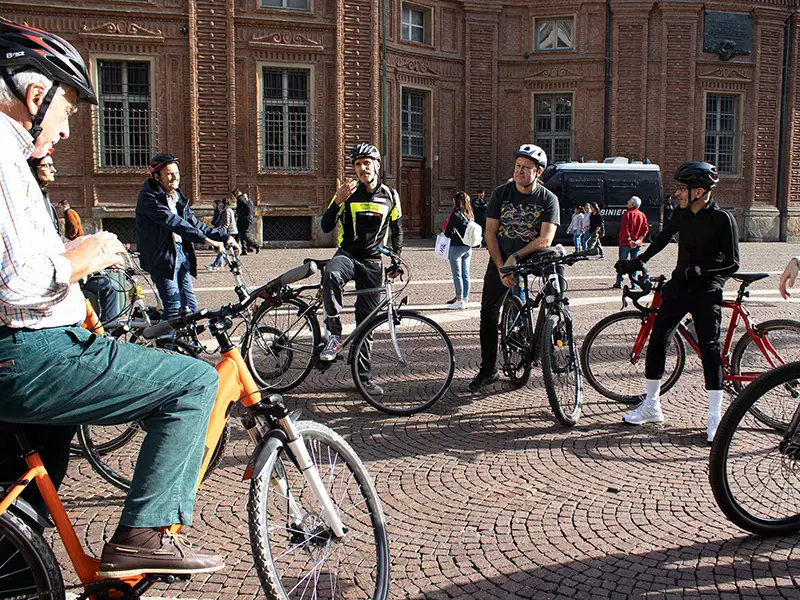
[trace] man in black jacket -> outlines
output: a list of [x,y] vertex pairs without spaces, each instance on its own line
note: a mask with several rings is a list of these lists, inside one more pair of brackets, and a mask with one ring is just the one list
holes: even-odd
[[170,154],[158,154],[150,161],[150,177],[143,185],[137,202],[136,215],[136,234],[141,266],[152,276],[164,307],[163,319],[175,318],[183,307],[195,312],[198,308],[190,277],[197,276],[197,261],[192,243],[205,243],[223,253],[226,245],[238,247],[236,241],[221,229],[213,229],[198,220],[189,206],[189,201],[179,190],[180,176],[178,158]]
[[[325,324],[330,336],[319,358],[325,361],[333,361],[340,351],[342,327],[339,316],[342,308],[344,285],[355,279],[356,290],[381,287],[382,265],[379,247],[385,245],[390,233],[392,250],[396,255],[402,251],[401,206],[397,191],[380,183],[380,153],[374,146],[362,143],[354,146],[349,155],[357,176],[356,180],[346,179],[338,188],[322,218],[321,225],[323,232],[331,232],[340,221],[338,244],[339,249],[325,267],[323,279],[323,295],[325,311]],[[367,317],[380,301],[379,294],[364,294],[356,296],[355,311],[357,324]],[[378,395],[384,392],[371,379],[368,351],[359,358],[359,373],[369,393]]]
[[723,374],[720,341],[721,312],[723,301],[723,289],[728,277],[739,269],[739,249],[736,223],[729,213],[719,209],[711,197],[711,191],[719,181],[716,167],[708,163],[692,161],[682,164],[673,177],[678,183],[674,195],[680,202],[667,226],[640,257],[627,261],[617,261],[616,270],[631,273],[641,270],[643,264],[666,247],[675,233],[680,233],[677,265],[664,288],[662,300],[650,336],[645,364],[646,396],[641,405],[624,417],[625,422],[635,425],[663,422],[664,418],[660,404],[660,382],[665,370],[665,350],[678,325],[688,312],[692,314],[700,349],[708,400],[707,441],[713,441],[721,416]]
[[255,222],[254,209],[253,203],[246,194],[235,188],[231,193],[236,202],[236,206],[235,210],[238,235],[238,240],[242,249],[242,255],[246,254],[254,249],[257,255],[260,250],[258,243],[250,236],[249,230]]

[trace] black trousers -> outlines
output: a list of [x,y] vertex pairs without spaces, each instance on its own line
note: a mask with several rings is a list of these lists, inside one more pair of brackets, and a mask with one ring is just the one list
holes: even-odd
[[707,288],[694,290],[683,287],[670,280],[664,287],[662,303],[659,308],[649,340],[645,365],[646,379],[661,379],[665,371],[665,358],[666,345],[687,313],[691,314],[695,327],[701,354],[706,390],[722,390],[723,374],[720,339],[723,297],[722,289],[711,289]]
[[[380,259],[359,260],[340,249],[326,265],[323,277],[323,299],[325,311],[325,326],[332,335],[341,336],[342,330],[340,315],[343,304],[343,293],[345,285],[350,281],[355,281],[356,290],[381,287],[383,267]],[[360,324],[380,302],[380,293],[358,295],[355,304],[356,325]],[[372,338],[370,338],[359,358],[359,369],[362,379],[370,379],[370,358]]]
[[[66,474],[69,462],[69,444],[77,428],[72,426],[22,425],[23,431],[29,444],[37,449],[45,467],[56,489],[58,489]],[[27,469],[25,461],[18,457],[19,449],[15,440],[9,436],[0,436],[0,482],[9,482],[18,480]],[[31,504],[40,514],[47,515],[48,511],[35,483],[30,483],[20,496]]]
[[479,329],[481,350],[481,362],[480,373],[487,376],[495,372],[498,350],[498,317],[500,306],[508,288],[503,285],[497,268],[494,262],[490,259],[485,272],[481,300],[480,327]]
[[249,235],[249,230],[255,222],[252,220],[246,220],[244,221],[237,221],[238,234],[236,236],[240,245],[242,250],[242,254],[245,254],[254,248],[258,247],[258,243]]

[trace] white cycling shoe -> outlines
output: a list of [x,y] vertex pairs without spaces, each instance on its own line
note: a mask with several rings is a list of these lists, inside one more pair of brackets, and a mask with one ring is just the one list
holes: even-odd
[[626,423],[634,425],[640,425],[650,423],[660,423],[664,421],[664,416],[660,406],[656,405],[654,406],[646,401],[644,401],[633,411],[625,415],[623,419]]

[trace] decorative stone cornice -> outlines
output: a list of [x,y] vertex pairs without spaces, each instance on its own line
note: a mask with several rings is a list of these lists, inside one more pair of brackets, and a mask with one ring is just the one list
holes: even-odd
[[525,81],[528,82],[544,78],[576,79],[582,78],[581,74],[571,71],[564,67],[559,67],[555,66],[553,67],[547,67],[536,72],[526,77]]
[[324,47],[321,42],[310,38],[303,34],[286,31],[281,32],[271,32],[261,36],[253,37],[249,40],[250,47],[278,50],[300,50],[306,52],[320,52],[324,51]]
[[116,22],[107,22],[94,28],[84,24],[80,32],[80,37],[91,39],[119,39],[154,42],[155,41],[164,41],[165,38],[161,29],[157,29],[153,31],[134,23],[130,23],[123,21]]
[[721,79],[730,81],[751,82],[753,79],[738,69],[725,67],[707,69],[702,71],[698,69],[698,77],[708,79]]
[[434,70],[429,64],[422,60],[418,59],[399,59],[395,64],[396,68],[398,69],[426,75],[439,75],[438,71]]

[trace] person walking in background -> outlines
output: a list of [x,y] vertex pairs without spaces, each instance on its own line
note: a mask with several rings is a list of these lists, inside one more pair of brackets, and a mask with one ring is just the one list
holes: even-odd
[[588,248],[588,242],[590,235],[590,219],[592,212],[591,204],[587,202],[583,207],[582,215],[581,238],[582,246],[584,250]]
[[[471,201],[475,222],[481,226],[481,230],[485,233],[486,227],[486,214],[488,205],[485,196],[485,190],[480,190],[477,194],[475,198]],[[484,242],[480,244],[483,246]]]
[[249,231],[254,223],[254,207],[252,202],[246,194],[235,188],[231,193],[236,202],[235,215],[235,226],[238,231],[237,240],[238,238],[242,251],[242,255],[246,254],[254,249],[257,255],[260,250],[258,243],[249,235]]
[[[237,222],[235,212],[233,208],[229,206],[227,198],[223,198],[216,201],[219,211],[219,216],[215,225],[213,219],[211,225],[222,230],[235,239],[238,235]],[[213,262],[205,268],[208,270],[215,271],[220,269],[224,262],[224,253],[218,252]]]
[[604,259],[604,251],[601,244],[601,238],[604,234],[604,223],[598,203],[595,202],[590,205],[591,214],[589,220],[589,238],[586,245],[586,249],[598,248],[600,253],[599,259]]
[[72,208],[67,200],[63,200],[59,202],[59,206],[62,207],[64,216],[64,236],[69,240],[74,240],[84,235],[82,224],[79,214]]
[[[631,260],[639,256],[646,236],[649,230],[647,219],[643,212],[639,209],[641,205],[641,199],[636,196],[632,196],[627,203],[628,209],[622,216],[619,234],[619,260]],[[622,282],[622,273],[618,271],[614,288],[621,288]],[[636,287],[633,279],[634,273],[628,274],[632,287]]]
[[567,234],[571,233],[573,237],[573,244],[576,251],[581,251],[584,249],[583,238],[583,232],[582,234],[584,220],[583,215],[583,209],[579,206],[575,206],[573,215],[570,224],[567,229]]
[[470,287],[470,268],[472,248],[463,242],[463,237],[469,222],[475,218],[471,205],[470,196],[464,191],[458,191],[453,198],[453,208],[444,231],[444,235],[451,239],[449,253],[449,258],[455,289],[455,297],[447,303],[447,309],[467,309]]

